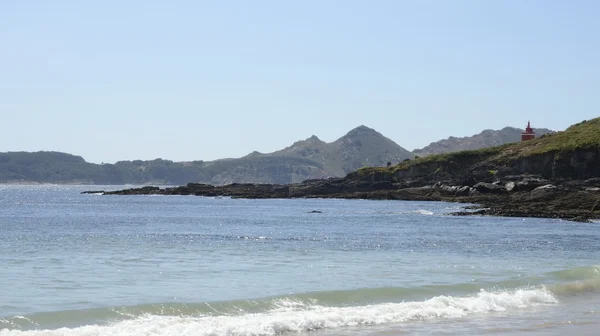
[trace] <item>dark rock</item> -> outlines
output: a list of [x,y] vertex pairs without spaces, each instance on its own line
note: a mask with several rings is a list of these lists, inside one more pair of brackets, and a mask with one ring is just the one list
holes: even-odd
[[105,192],[104,194],[107,195],[145,195],[162,194],[160,187],[146,186],[145,187],[128,189],[116,191]]
[[547,153],[545,154],[528,156],[526,157],[520,158],[509,163],[509,166],[518,174],[534,174],[549,178],[553,176],[554,153]]
[[498,178],[504,178],[504,177],[513,175],[515,171],[510,167],[503,166],[498,168],[496,174],[494,175]]
[[519,175],[509,175],[505,176],[501,179],[507,182],[511,182],[509,181],[515,182],[523,180],[527,176]]
[[445,183],[438,182],[432,186],[432,188],[440,190],[442,192],[453,195],[455,194],[458,188],[457,186],[452,186]]
[[541,186],[548,184],[548,181],[544,179],[534,178],[526,178],[522,180],[517,182],[512,190],[513,191],[531,191]]
[[439,188],[439,189],[447,193],[451,194],[455,194],[459,187],[453,186],[444,185]]
[[456,196],[468,196],[471,190],[472,189],[468,186],[464,186],[457,188],[457,189],[455,193]]
[[589,217],[585,215],[580,215],[582,216],[578,216],[571,218],[570,217],[570,221],[585,223],[589,223],[591,222]]
[[587,186],[600,187],[600,177],[595,177],[597,178],[591,178],[584,181],[583,184]]
[[84,191],[80,193],[82,194],[103,194],[104,192],[104,190],[99,190],[97,191]]
[[307,212],[310,213],[316,213],[314,214],[318,213],[322,213],[322,211],[314,210]]
[[502,186],[495,184],[483,182],[479,182],[479,183],[472,187],[481,193],[490,193],[495,194],[502,193],[506,191],[506,189]]
[[470,188],[469,190],[469,194],[467,195],[474,197],[472,196],[477,196],[481,194],[482,193],[478,191],[478,190],[474,188]]
[[465,176],[459,179],[459,184],[462,185],[469,186],[471,187],[478,183],[477,179],[473,176],[471,175],[467,175],[469,176]]
[[555,193],[557,188],[556,186],[551,184],[546,184],[548,185],[541,186],[536,188],[530,192],[531,199],[532,198],[545,198],[549,196],[552,197]]
[[[249,184],[234,184],[222,186],[214,186],[202,184],[189,184],[184,186],[167,188],[145,187],[104,193],[108,195],[146,195],[150,194],[169,195],[226,196],[236,198],[323,198],[374,199],[436,201],[457,201],[478,204],[476,210],[462,215],[487,215],[500,216],[561,218],[571,220],[584,220],[588,218],[600,218],[600,207],[598,193],[564,186],[564,184],[549,184],[541,185],[531,191],[515,191],[518,182],[510,181],[507,188],[492,183],[480,182],[472,188],[466,185],[458,187],[444,182],[436,183],[434,188],[432,184],[412,188],[400,183],[379,182],[370,183],[360,179],[329,179],[306,181],[302,183],[287,185]],[[524,179],[528,188],[544,180],[528,178]],[[506,192],[514,183],[514,187],[510,193]],[[320,213],[319,209],[308,213]]]

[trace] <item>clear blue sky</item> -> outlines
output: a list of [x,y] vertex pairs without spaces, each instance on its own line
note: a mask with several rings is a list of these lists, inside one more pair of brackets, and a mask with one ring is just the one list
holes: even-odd
[[188,160],[243,156],[252,151],[270,152],[315,134],[325,141],[332,141],[361,124],[374,128],[410,151],[449,136],[469,136],[487,128],[497,129],[507,126],[523,127],[529,118],[535,126],[561,130],[571,124],[600,115],[600,1],[522,1],[439,0],[433,1],[327,1],[157,1],[1,0],[0,5],[0,151],[56,150],[80,155],[92,162],[112,162],[124,159],[155,159]]

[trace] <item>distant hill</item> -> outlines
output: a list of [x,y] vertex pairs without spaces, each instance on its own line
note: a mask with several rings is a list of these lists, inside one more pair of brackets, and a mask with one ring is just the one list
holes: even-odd
[[59,152],[37,152],[33,153],[25,152],[10,152],[6,153],[0,153],[0,183],[23,182],[56,183],[88,183],[93,180],[96,183],[100,184],[117,182],[120,174],[116,173],[111,165],[97,165],[86,162],[82,157]]
[[95,164],[86,162],[82,157],[58,152],[16,152],[0,153],[0,183],[67,183],[90,184],[184,184],[188,182],[197,182],[219,185],[231,183],[275,183],[284,184],[325,177],[341,177],[350,172],[366,166],[384,166],[389,162],[395,164],[414,155],[376,131],[365,126],[359,126],[334,142],[328,143],[322,141],[315,136],[299,141],[284,149],[266,154],[255,152],[241,158],[206,161],[176,162],[160,159],[145,161],[140,160],[128,161],[120,161],[114,164]]
[[[462,151],[465,150],[473,150],[497,146],[509,143],[519,142],[521,134],[524,130],[512,127],[506,127],[500,130],[495,130],[487,129],[478,134],[468,137],[450,137],[433,143],[423,148],[414,150],[413,153],[419,156],[424,156],[432,154],[437,154]],[[543,128],[536,128],[535,131],[538,137],[542,135],[556,132],[551,130]]]
[[363,126],[359,126],[337,140],[331,143],[326,143],[314,136],[302,141],[298,141],[291,146],[268,155],[274,155],[288,157],[301,157],[308,158],[319,163],[328,170],[329,175],[336,176],[343,176],[350,172],[366,166],[379,166],[384,165],[388,162],[394,163],[413,157],[412,153],[398,145],[394,142],[373,129]]

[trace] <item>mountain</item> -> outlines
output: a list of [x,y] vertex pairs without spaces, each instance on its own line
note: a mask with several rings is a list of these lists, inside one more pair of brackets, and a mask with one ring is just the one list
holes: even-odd
[[296,142],[290,146],[278,151],[266,154],[254,152],[240,158],[205,161],[176,162],[160,159],[145,161],[140,160],[128,161],[120,161],[114,164],[95,164],[86,162],[82,157],[56,152],[16,152],[0,153],[0,183],[14,183],[19,182],[36,183],[120,184],[180,184],[190,182],[195,182],[219,185],[234,183],[269,183],[288,184],[310,179],[319,179],[325,177],[341,177],[350,172],[366,166],[384,166],[388,163],[398,163],[414,155],[376,131],[365,126],[359,126],[334,142],[326,143],[315,136]]
[[[500,130],[495,130],[487,129],[478,134],[468,137],[450,137],[430,144],[424,148],[412,150],[414,154],[420,156],[424,156],[432,154],[437,154],[462,151],[465,150],[473,150],[497,146],[509,143],[519,142],[521,134],[524,130],[512,127],[506,127]],[[543,128],[536,128],[535,130],[537,137],[551,133],[555,133],[555,131]]]
[[414,156],[409,152],[378,132],[365,126],[359,126],[332,143],[326,143],[314,135],[304,140],[298,141],[281,150],[266,154],[254,152],[240,159],[231,159],[226,162],[218,160],[206,165],[219,172],[209,178],[208,183],[220,185],[236,182],[241,183],[275,183],[284,184],[300,182],[309,179],[319,179],[325,177],[341,177],[354,170],[367,166],[385,166],[387,162],[396,163]]
[[394,142],[373,129],[363,126],[359,126],[337,140],[331,143],[326,143],[314,136],[302,141],[298,141],[291,146],[279,151],[275,152],[269,155],[304,157],[308,158],[319,163],[328,170],[328,175],[335,176],[343,176],[350,172],[366,166],[380,166],[385,165],[389,162],[394,163],[413,157],[412,153],[398,145]]

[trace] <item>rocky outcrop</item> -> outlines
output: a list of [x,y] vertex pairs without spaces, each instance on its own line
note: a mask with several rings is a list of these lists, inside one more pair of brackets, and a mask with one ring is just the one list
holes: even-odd
[[468,151],[403,161],[395,166],[366,168],[350,173],[345,178],[314,179],[292,184],[231,184],[223,186],[190,183],[184,186],[169,188],[146,187],[104,193],[111,195],[143,195],[147,194],[213,196],[223,196],[251,198],[349,198],[462,202],[478,204],[475,211],[459,212],[458,215],[492,215],[560,218],[583,221],[600,217],[600,124],[600,118],[570,127],[565,131],[530,141],[475,151]]
[[507,180],[499,180],[493,183],[479,182],[473,186],[463,185],[455,185],[439,181],[431,185],[407,187],[402,183],[395,183],[388,174],[383,174],[376,180],[365,176],[355,175],[344,178],[335,178],[319,180],[311,180],[296,184],[286,185],[258,184],[232,184],[224,186],[215,186],[204,184],[190,183],[184,186],[163,188],[149,186],[145,187],[106,192],[105,195],[189,195],[210,197],[225,196],[236,198],[345,198],[435,201],[463,202],[479,204],[474,211],[459,212],[455,215],[490,215],[559,218],[582,221],[600,217],[600,187],[588,187],[600,181],[590,180],[575,182],[571,181],[567,184],[551,184],[545,180],[527,175],[521,176],[509,176]]
[[506,192],[506,188],[503,186],[498,184],[482,182],[479,182],[473,186],[473,189],[477,190],[478,192],[483,193],[500,194]]
[[576,150],[569,153],[552,152],[524,157],[517,157],[504,160],[498,152],[491,151],[486,153],[473,152],[457,153],[462,155],[450,156],[444,160],[437,160],[417,162],[413,164],[401,164],[392,175],[387,177],[395,181],[422,179],[429,181],[438,181],[442,180],[456,184],[473,186],[479,182],[492,183],[501,179],[506,180],[515,179],[523,179],[516,186],[516,190],[527,189],[529,185],[537,187],[541,181],[556,180],[584,180],[600,176],[600,150]]

